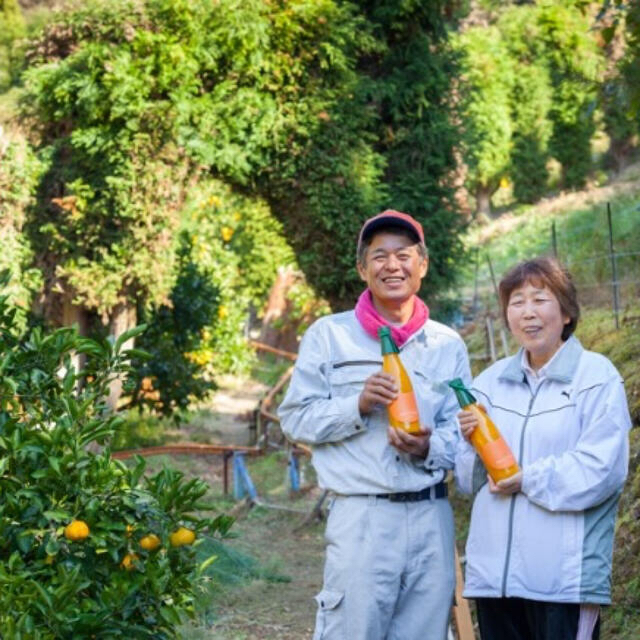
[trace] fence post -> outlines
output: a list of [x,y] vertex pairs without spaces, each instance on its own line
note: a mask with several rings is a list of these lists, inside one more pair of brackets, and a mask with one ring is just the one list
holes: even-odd
[[500,334],[504,356],[507,357],[510,355],[509,347],[508,345],[508,341],[505,328],[502,325],[500,328]]
[[556,224],[555,220],[553,221],[552,222],[551,230],[552,242],[552,249],[554,257],[557,259],[558,257],[557,243]]
[[495,294],[498,305],[498,309],[500,305],[499,293],[491,260],[489,255],[487,252],[486,256],[490,272],[490,274]]
[[490,314],[487,314],[486,319],[486,327],[491,361],[496,363],[497,357],[495,345],[493,324],[492,319]]
[[619,329],[619,296],[616,259],[613,242],[612,219],[610,202],[607,202],[607,213],[609,236],[609,249],[612,271],[613,300],[615,323],[616,329]]
[[474,291],[472,305],[472,313],[474,317],[477,311],[478,301],[478,280],[479,258],[479,249],[477,246],[475,249],[475,264],[474,287]]

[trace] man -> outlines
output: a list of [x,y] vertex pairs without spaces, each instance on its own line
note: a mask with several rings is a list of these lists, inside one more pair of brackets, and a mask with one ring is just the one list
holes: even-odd
[[[318,608],[314,640],[444,640],[454,593],[454,543],[453,520],[444,482],[447,470],[452,468],[458,436],[456,399],[441,383],[456,377],[471,381],[466,346],[455,332],[428,318],[428,308],[416,295],[429,266],[422,226],[408,214],[389,210],[365,221],[358,238],[357,269],[367,287],[353,310],[324,317],[312,325],[304,336],[290,387],[279,410],[282,426],[289,439],[310,444],[320,486],[334,492],[326,532],[327,547],[323,589],[316,597]],[[381,370],[381,350],[376,329],[386,325],[390,328],[414,387],[422,428],[421,435],[410,435],[389,426],[386,407],[398,394],[396,379]]]

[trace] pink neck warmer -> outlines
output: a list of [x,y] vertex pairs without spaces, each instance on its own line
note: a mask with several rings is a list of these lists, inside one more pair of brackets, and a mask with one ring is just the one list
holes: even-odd
[[360,296],[355,307],[355,313],[356,317],[366,332],[378,341],[378,328],[385,326],[390,326],[393,339],[396,345],[400,347],[418,330],[422,327],[429,317],[429,310],[426,304],[416,296],[413,296],[414,302],[412,317],[403,326],[393,326],[377,312],[374,306],[370,290],[367,288]]

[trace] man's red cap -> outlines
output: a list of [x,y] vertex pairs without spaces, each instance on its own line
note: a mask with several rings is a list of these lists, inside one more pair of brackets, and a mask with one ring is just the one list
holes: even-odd
[[425,244],[423,229],[421,224],[411,216],[407,214],[393,210],[385,210],[385,211],[370,218],[364,222],[359,235],[357,248],[359,253],[363,241],[375,231],[384,226],[391,225],[404,228],[413,234],[420,243]]

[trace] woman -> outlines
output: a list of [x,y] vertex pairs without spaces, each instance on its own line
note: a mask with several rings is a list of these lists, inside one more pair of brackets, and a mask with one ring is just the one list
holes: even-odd
[[475,379],[472,391],[478,402],[484,405],[517,458],[521,471],[495,485],[488,477],[468,438],[478,423],[472,413],[463,411],[458,415],[462,436],[456,459],[456,478],[462,491],[476,493],[467,543],[465,596],[475,598],[482,640],[590,640],[599,638],[599,606],[610,603],[611,566],[616,508],[628,467],[628,434],[631,424],[622,379],[608,358],[585,350],[573,335],[580,315],[575,288],[568,273],[552,258],[540,258],[518,264],[505,275],[498,288],[505,321],[521,348],[516,355],[496,362]]

